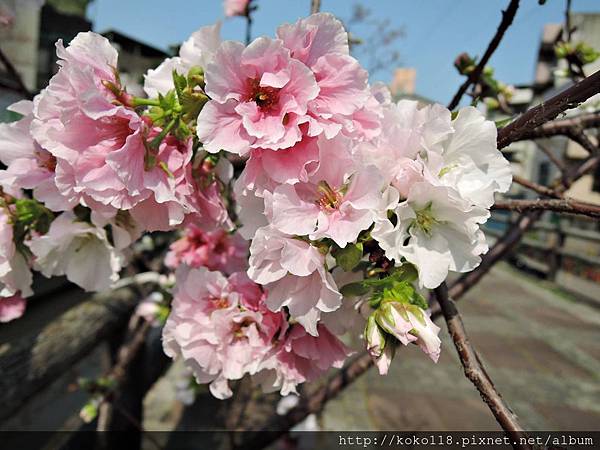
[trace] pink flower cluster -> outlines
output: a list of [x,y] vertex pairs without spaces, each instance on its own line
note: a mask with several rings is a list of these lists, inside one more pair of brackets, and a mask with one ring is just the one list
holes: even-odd
[[194,269],[182,265],[176,273],[177,285],[171,312],[163,331],[163,343],[165,351],[171,357],[181,356],[200,383],[210,383],[210,390],[215,397],[223,399],[233,395],[227,381],[240,379],[245,375],[260,375],[266,388],[280,390],[284,395],[295,391],[296,385],[316,378],[331,367],[340,367],[350,351],[323,326],[319,338],[308,335],[301,326],[289,324],[283,312],[275,313],[268,309],[264,300],[265,295],[260,286],[250,281],[243,272],[236,272],[227,277],[218,272],[212,272],[205,268]]
[[212,271],[218,271],[228,274],[245,271],[247,267],[248,242],[237,233],[231,234],[223,229],[219,229],[212,231],[206,231],[191,223],[185,228],[183,236],[171,244],[170,249],[165,259],[165,265],[173,270],[183,264],[193,268],[205,267]]
[[[168,59],[146,75],[144,88],[150,98],[134,97],[122,87],[117,70],[117,53],[105,38],[90,32],[78,35],[66,49],[58,42],[59,71],[33,102],[18,102],[11,109],[23,116],[18,122],[0,125],[0,161],[8,167],[0,172],[0,321],[8,321],[23,313],[25,297],[31,295],[32,269],[46,276],[63,276],[90,291],[108,290],[118,279],[127,251],[143,232],[181,230],[182,234],[170,247],[164,264],[176,270],[173,300],[163,334],[164,351],[171,357],[181,357],[200,383],[210,383],[210,390],[218,399],[230,396],[229,382],[249,375],[259,380],[268,391],[295,392],[298,384],[315,379],[332,367],[341,367],[350,351],[341,341],[343,335],[364,328],[363,339],[380,372],[386,374],[397,346],[416,344],[435,362],[440,354],[439,328],[432,322],[421,290],[438,287],[451,272],[467,272],[478,266],[487,247],[480,225],[486,221],[496,193],[506,191],[511,183],[510,165],[496,148],[496,126],[474,107],[463,108],[454,115],[441,105],[422,105],[406,99],[393,104],[389,90],[381,84],[369,85],[367,71],[350,55],[347,34],[339,20],[324,12],[279,27],[275,38],[261,37],[248,44],[220,40],[218,24],[196,31],[182,46],[179,55]],[[158,324],[168,310],[169,287],[162,286],[159,305],[142,306],[139,311]],[[249,14],[249,1],[227,2],[228,15]],[[236,172],[228,157],[244,164]]]
[[[207,230],[231,226],[223,195],[223,188],[232,177],[231,165],[224,159],[215,164],[194,164],[192,136],[178,137],[154,124],[149,116],[133,105],[133,98],[121,87],[117,68],[117,52],[105,37],[92,33],[80,33],[66,49],[59,40],[57,48],[59,70],[47,86],[33,101],[20,101],[8,108],[23,117],[15,122],[0,125],[0,160],[7,168],[0,171],[0,186],[5,195],[0,201],[4,211],[5,249],[6,262],[2,284],[2,298],[31,296],[31,268],[48,276],[63,275],[88,290],[106,290],[115,281],[124,262],[123,250],[134,242],[143,231],[170,230],[185,224],[200,224]],[[24,190],[32,190],[37,212],[46,211],[43,215],[55,219],[48,230],[32,229],[33,224],[24,225],[27,233],[12,239],[12,228],[20,222],[17,204],[25,197]],[[82,247],[90,252],[77,251],[74,246],[81,241],[89,244]]]
[[203,108],[198,121],[198,135],[206,150],[213,152],[224,150],[242,155],[258,150],[258,156],[264,151],[290,149],[304,138],[322,135],[329,139],[341,133],[359,139],[376,136],[379,131],[377,103],[367,86],[368,74],[349,53],[348,38],[342,24],[330,14],[320,13],[291,25],[282,25],[277,31],[277,39],[262,37],[255,40],[247,47],[238,42],[228,41],[221,43],[206,71],[206,92],[212,100]]

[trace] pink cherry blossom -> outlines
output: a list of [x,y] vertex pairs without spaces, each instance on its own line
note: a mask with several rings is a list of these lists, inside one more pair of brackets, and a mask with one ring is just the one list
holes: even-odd
[[323,325],[318,326],[318,336],[309,335],[304,328],[294,324],[286,335],[285,340],[274,356],[263,363],[262,369],[271,369],[269,376],[263,381],[263,385],[269,390],[278,389],[283,396],[292,393],[296,393],[296,386],[302,383],[315,380],[331,368],[341,368],[346,358],[353,353],[347,347]]
[[273,191],[272,202],[272,223],[274,227],[287,234],[302,236],[307,235],[312,239],[331,238],[341,247],[356,239],[361,231],[367,229],[373,223],[381,197],[383,182],[378,170],[373,166],[357,167],[351,156],[348,139],[341,135],[332,140],[319,139],[320,164],[318,169],[310,175],[307,183],[298,183],[294,185],[280,185]]
[[376,135],[380,132],[380,112],[373,113],[368,110],[379,106],[368,86],[368,74],[355,59],[349,56],[348,37],[341,23],[330,14],[320,13],[299,21],[293,25],[285,25],[279,28],[276,41],[262,36],[245,48],[241,43],[223,42],[206,73],[206,91],[212,99],[204,108],[198,119],[198,136],[208,151],[216,152],[222,149],[242,155],[254,148],[277,150],[289,148],[301,140],[303,135],[315,136],[323,134],[329,139],[342,132],[359,140]]
[[5,190],[20,189],[33,189],[33,195],[37,200],[43,202],[50,210],[59,211],[69,209],[74,206],[75,202],[61,195],[55,184],[55,176],[56,158],[38,144],[32,137],[30,133],[30,126],[33,119],[33,103],[25,100],[11,105],[8,109],[25,116],[18,121],[7,124],[0,124],[0,161],[8,167],[0,172],[0,184]]
[[110,209],[128,209],[151,195],[150,191],[128,190],[126,184],[107,162],[108,155],[118,150],[136,155],[144,149],[143,135],[144,125],[140,117],[133,111],[119,104],[115,94],[107,85],[119,86],[115,72],[117,64],[117,52],[104,37],[93,33],[79,33],[66,50],[60,41],[56,44],[60,69],[35,101],[32,129],[33,137],[56,158],[56,183],[61,193],[69,199],[92,206],[98,204]]
[[319,147],[316,138],[306,137],[291,148],[277,151],[265,149],[257,149],[253,150],[240,178],[244,180],[246,186],[254,190],[262,191],[278,184],[292,184],[309,181],[309,175],[313,173],[318,166],[319,156]]
[[72,282],[88,291],[101,291],[108,290],[119,278],[119,274],[124,261],[124,256],[114,248],[109,240],[105,229],[96,227],[80,220],[71,212],[65,212],[55,218],[46,234],[34,236],[26,243],[34,257],[34,267],[47,277],[64,275]]
[[224,0],[224,5],[225,15],[229,17],[234,16],[245,16],[247,13],[247,9],[249,4],[251,0]]
[[280,41],[261,36],[245,48],[241,43],[230,41],[222,43],[206,72],[206,92],[212,99],[204,107],[198,119],[198,135],[207,151],[216,152],[222,149],[243,155],[253,148],[266,148],[275,150],[291,147],[303,137],[299,125],[308,120],[306,116],[309,101],[315,99],[319,90],[312,72],[303,64],[291,58],[289,52]]
[[380,115],[379,106],[368,86],[368,74],[355,59],[349,56],[348,36],[341,22],[329,13],[319,13],[299,20],[293,25],[287,24],[280,26],[277,31],[277,36],[284,41],[284,46],[290,50],[292,57],[306,64],[313,72],[319,88],[319,96],[309,104],[310,127],[309,134],[314,136],[323,133],[329,138],[333,137],[341,131],[357,139],[371,138],[380,133]]
[[206,159],[201,165],[192,169],[192,181],[194,189],[193,193],[185,199],[185,203],[190,211],[190,213],[186,218],[184,224],[198,225],[206,230],[211,229],[223,229],[230,231],[234,228],[234,224],[229,216],[227,199],[224,190],[224,186],[227,186],[233,176],[233,168],[230,162],[224,158],[220,158],[216,165]]
[[[31,296],[33,293],[31,289],[32,280],[32,276],[28,262],[23,254],[16,247],[14,240],[12,209],[4,203],[0,205],[0,298],[13,296],[19,294],[24,297]],[[5,202],[1,198],[0,202]]]
[[192,67],[197,67],[206,68],[221,42],[220,33],[221,23],[203,27],[192,34],[182,45],[178,56],[166,59],[155,69],[150,69],[145,76],[144,89],[149,97],[158,97],[159,93],[163,95],[174,88],[172,71],[174,70],[181,75],[186,76]]
[[0,323],[5,323],[16,319],[20,317],[24,314],[26,307],[26,300],[18,294],[10,297],[0,297]]
[[248,274],[251,279],[265,286],[268,293],[266,304],[274,312],[286,307],[291,317],[297,321],[312,335],[318,335],[317,324],[322,312],[332,312],[341,306],[341,295],[338,291],[334,279],[324,266],[324,257],[318,250],[307,242],[286,235],[270,227],[263,227],[257,231],[251,244]]
[[277,314],[267,310],[260,298],[264,295],[258,286],[251,282],[241,273],[234,274],[227,278],[219,272],[210,272],[206,268],[192,269],[182,265],[177,272],[177,289],[172,306],[172,310],[163,331],[163,344],[166,354],[172,357],[182,357],[187,366],[191,369],[199,383],[210,383],[210,390],[216,398],[228,398],[232,393],[228,386],[228,380],[238,380],[246,374],[253,374],[257,372],[263,359],[272,351],[272,342],[276,340],[285,323],[282,313]]
[[191,224],[186,227],[183,237],[171,244],[170,250],[165,259],[165,264],[172,269],[176,268],[181,264],[185,264],[193,268],[206,267],[210,270],[231,273],[245,270],[247,266],[248,242],[238,234],[229,234],[225,230],[205,231],[195,225]]
[[[194,195],[194,189],[191,164],[192,152],[192,142],[191,138],[183,142],[170,135],[163,139],[156,152],[147,150],[146,146],[125,147],[112,152],[106,158],[108,164],[127,187],[128,192],[137,195],[146,196],[148,191],[152,192],[150,196],[133,207],[132,214],[147,229],[151,231],[159,230],[166,231],[183,222],[186,213],[190,211],[186,204],[186,199]],[[161,130],[153,129],[147,135],[149,139],[153,139]],[[144,213],[150,208],[156,208],[152,219]],[[150,153],[151,163],[146,159]]]
[[407,197],[411,185],[423,180],[423,165],[418,153],[429,151],[435,152],[439,150],[440,143],[453,132],[449,113],[445,113],[436,106],[428,106],[421,109],[416,101],[403,100],[395,104],[387,103],[383,105],[382,133],[373,140],[358,144],[357,153],[363,164],[371,163],[377,166],[387,182],[391,183],[400,193],[403,198]]

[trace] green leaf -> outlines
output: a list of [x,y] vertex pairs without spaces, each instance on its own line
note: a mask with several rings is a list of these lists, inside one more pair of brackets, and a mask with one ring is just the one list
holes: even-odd
[[99,402],[97,398],[92,398],[84,405],[80,412],[80,416],[82,420],[86,423],[90,423],[97,417],[98,413]]
[[176,92],[179,98],[181,98],[181,96],[187,87],[187,79],[186,77],[179,74],[178,74],[176,70],[172,70],[172,76]]
[[357,297],[365,294],[369,291],[369,287],[365,286],[363,282],[356,282],[350,283],[345,285],[341,287],[340,292],[344,297]]
[[51,222],[54,216],[51,212],[40,203],[33,199],[24,198],[16,200],[15,205],[16,221],[18,226],[22,227],[24,231],[32,229],[40,233],[45,234],[48,230]]
[[342,248],[337,247],[332,250],[332,255],[335,259],[338,265],[345,271],[349,272],[356,267],[362,258],[363,254],[363,246],[362,242],[357,244],[347,244],[346,247]]
[[7,110],[3,111],[0,111],[0,123],[8,123],[15,122],[23,118],[23,115],[13,111]]
[[426,300],[422,295],[415,291],[414,291],[413,295],[410,300],[411,304],[415,305],[425,310],[429,308],[429,306]]
[[411,283],[418,279],[418,272],[416,268],[413,264],[405,262],[405,263],[398,267],[394,268],[392,275],[393,279],[397,281],[405,281]]
[[501,128],[507,125],[513,121],[513,118],[511,117],[507,117],[509,118],[506,118],[495,121],[495,124],[497,128]]

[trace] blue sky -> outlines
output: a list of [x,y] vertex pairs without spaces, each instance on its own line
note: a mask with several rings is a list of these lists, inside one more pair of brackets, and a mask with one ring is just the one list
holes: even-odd
[[[401,55],[401,66],[417,68],[417,93],[446,104],[462,80],[453,67],[453,60],[462,50],[479,56],[483,53],[500,20],[500,10],[506,7],[508,0],[362,0],[362,4],[370,8],[377,17],[390,19],[392,26],[404,27],[405,37],[397,41],[394,47]],[[197,28],[224,19],[221,0],[94,0],[87,13],[98,32],[113,28],[160,48],[183,41]],[[537,0],[522,0],[515,21],[491,61],[500,80],[514,84],[529,83],[533,78],[535,58],[543,25],[549,22],[563,22],[565,0],[547,0],[546,5],[540,7]],[[255,0],[260,8],[254,14],[253,36],[267,35],[272,36],[280,23],[294,21],[308,13],[310,0]],[[322,10],[331,12],[341,18],[349,18],[355,0],[322,0]],[[242,40],[245,32],[245,20],[237,17],[224,20],[223,38]],[[600,0],[573,0],[573,12],[600,12]],[[390,81],[394,67],[381,72],[374,75],[375,80]],[[590,43],[599,49],[600,42]]]

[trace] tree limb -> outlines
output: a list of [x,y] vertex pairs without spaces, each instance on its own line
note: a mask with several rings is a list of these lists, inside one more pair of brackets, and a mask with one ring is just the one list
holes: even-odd
[[596,112],[592,113],[588,113],[565,119],[556,120],[551,122],[545,123],[533,129],[521,133],[520,137],[511,141],[514,142],[524,140],[530,140],[561,135],[569,136],[572,130],[581,131],[587,129],[600,127],[600,113]]
[[492,209],[497,210],[508,210],[522,212],[536,210],[554,211],[555,212],[583,215],[595,218],[600,218],[600,206],[574,200],[572,199],[564,198],[562,199],[547,199],[525,200],[515,200],[499,201],[494,204]]
[[502,19],[494,36],[490,42],[483,56],[473,71],[469,75],[467,79],[459,88],[455,95],[449,104],[448,109],[452,110],[456,108],[460,102],[461,98],[470,86],[477,83],[486,65],[500,43],[505,33],[512,23],[519,6],[519,0],[511,0],[509,5],[506,11],[502,11]]
[[531,446],[526,444],[520,445],[521,439],[528,437],[516,416],[500,395],[486,371],[477,353],[469,341],[464,324],[453,300],[449,298],[446,282],[439,287],[435,289],[435,295],[446,321],[449,333],[452,338],[463,367],[465,375],[473,384],[479,392],[483,400],[487,405],[499,424],[513,443],[513,448],[532,450]]
[[303,421],[308,415],[320,412],[326,403],[335,397],[344,389],[363,374],[371,367],[373,363],[369,354],[365,352],[355,358],[343,368],[336,372],[325,384],[314,391],[300,398],[299,404],[288,411],[288,413],[282,416],[276,416],[272,422],[265,428],[274,431],[266,432],[262,431],[256,434],[252,440],[243,442],[239,448],[245,450],[258,450],[266,447],[288,432],[293,426]]
[[5,68],[8,74],[14,82],[15,82],[16,86],[15,90],[23,95],[26,99],[32,99],[33,95],[26,86],[23,81],[22,78],[12,63],[0,48],[0,61]]
[[600,92],[600,71],[597,72],[564,90],[564,91],[544,102],[530,109],[508,125],[500,129],[498,133],[498,149],[501,149],[516,141],[522,140],[526,135],[539,126],[555,118],[562,112],[568,109],[575,107],[594,95]]

